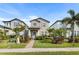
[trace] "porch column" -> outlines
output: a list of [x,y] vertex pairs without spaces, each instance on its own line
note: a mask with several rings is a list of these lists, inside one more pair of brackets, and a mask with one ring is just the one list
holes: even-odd
[[38,29],[37,36],[40,36],[39,30]]
[[31,31],[29,29],[29,36],[31,39]]

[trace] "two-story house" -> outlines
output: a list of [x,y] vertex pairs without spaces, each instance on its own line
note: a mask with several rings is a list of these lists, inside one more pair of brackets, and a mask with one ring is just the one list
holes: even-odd
[[[57,20],[57,21],[53,23],[50,27],[51,28],[57,29],[61,28],[65,28],[67,32],[66,33],[66,37],[70,37],[71,35],[71,25],[69,23],[68,25],[64,24],[61,23],[61,20]],[[79,28],[75,23],[74,28],[74,36],[79,36]]]
[[[44,36],[49,34],[47,30],[49,27],[49,23],[51,23],[47,20],[42,18],[37,18],[30,21],[31,25],[29,28],[23,21],[22,21],[16,18],[14,19],[13,19],[9,21],[3,21],[3,22],[6,28],[7,27],[13,29],[17,27],[19,24],[24,25],[26,25],[26,27],[25,27],[27,31],[28,32],[26,32],[25,31],[25,30],[21,32],[20,31],[20,35],[21,35],[25,34],[26,36],[26,33],[27,33],[28,36],[29,34],[29,37],[34,38],[37,36]],[[7,29],[6,30],[7,33],[5,34],[10,35],[15,35],[15,32],[11,31],[13,30]]]
[[49,22],[50,23],[48,20],[41,18],[38,18],[34,19],[30,21],[31,23],[31,25],[29,29],[30,31],[30,36],[33,38],[37,37],[35,36],[39,36],[48,35],[49,34],[47,30],[49,26]]
[[[9,21],[3,21],[4,25],[9,28],[13,29],[20,25],[21,24],[22,25],[26,25],[26,30],[28,30],[28,27],[22,20],[15,18]],[[6,29],[6,31],[7,33],[5,34],[10,35],[15,35],[15,32],[11,31],[13,30]],[[20,32],[20,35],[23,35],[24,34],[24,30]]]

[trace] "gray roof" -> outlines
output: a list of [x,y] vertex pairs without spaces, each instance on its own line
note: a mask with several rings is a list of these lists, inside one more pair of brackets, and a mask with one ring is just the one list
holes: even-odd
[[47,20],[40,17],[35,19],[34,19],[29,22],[34,21],[38,21],[39,23],[39,19],[49,23],[51,22]]
[[19,21],[23,23],[28,27],[28,25],[23,21],[17,18],[15,18],[9,21],[3,21],[4,23],[7,22],[11,22],[17,20],[15,21]]
[[5,22],[11,22],[15,20],[18,21],[25,23],[23,21],[17,18],[15,18],[9,21],[2,21]]
[[34,19],[29,22],[35,21],[39,22],[41,22],[37,19]]
[[54,22],[50,27],[51,27],[58,22],[61,22],[61,20],[58,20]]

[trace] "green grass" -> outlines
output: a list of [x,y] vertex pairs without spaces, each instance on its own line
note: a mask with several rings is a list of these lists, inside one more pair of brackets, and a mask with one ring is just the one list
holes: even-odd
[[58,52],[54,51],[52,52],[6,52],[2,53],[1,51],[0,55],[79,55],[79,51],[56,51]]
[[2,42],[0,42],[0,48],[24,48],[26,45],[26,43],[17,44],[15,43],[9,43],[8,40],[2,40]]
[[25,43],[17,44],[13,43],[15,44],[10,44],[9,43],[8,48],[25,48],[26,44]]
[[8,46],[7,42],[9,41],[5,40],[2,40],[0,43],[0,48],[7,48]]
[[74,43],[74,46],[73,45],[73,43],[68,43],[64,42],[63,44],[54,44],[50,42],[52,41],[46,42],[43,41],[42,43],[42,40],[36,40],[33,47],[36,48],[62,48],[71,47],[79,47],[79,43]]

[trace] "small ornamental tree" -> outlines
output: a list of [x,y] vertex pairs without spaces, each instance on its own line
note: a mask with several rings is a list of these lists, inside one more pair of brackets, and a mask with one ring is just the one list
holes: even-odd
[[14,31],[16,35],[16,39],[18,40],[16,40],[17,44],[20,44],[20,32],[24,30],[25,28],[25,26],[20,24],[15,28],[12,30]]
[[50,36],[52,36],[52,32],[54,31],[54,28],[50,28],[48,29],[49,35]]

